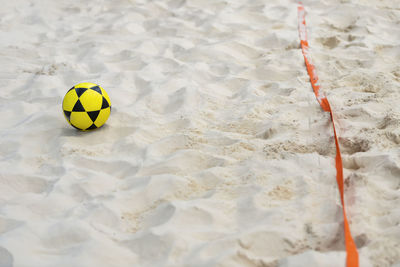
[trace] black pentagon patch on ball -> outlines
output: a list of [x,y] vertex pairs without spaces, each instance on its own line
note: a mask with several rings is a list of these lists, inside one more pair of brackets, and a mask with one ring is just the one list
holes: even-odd
[[96,86],[89,88],[97,92],[102,95],[102,92],[99,86]]
[[77,94],[78,98],[79,97],[88,89],[86,88],[75,88],[75,90]]
[[69,111],[64,110],[64,113],[66,117],[68,120],[69,122],[70,120],[71,112]]
[[97,126],[93,123],[90,127],[85,130],[92,130],[97,128]]
[[89,111],[91,112],[87,112],[92,121],[93,121],[94,123],[97,118],[100,112],[101,111]]
[[79,99],[75,104],[72,111],[79,112],[84,112],[85,110],[83,106],[80,101]]
[[103,95],[103,100],[101,109],[104,109],[109,107],[109,103],[108,102],[104,97]]

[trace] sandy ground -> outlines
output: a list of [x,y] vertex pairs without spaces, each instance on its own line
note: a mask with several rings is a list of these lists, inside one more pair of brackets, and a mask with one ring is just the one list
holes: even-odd
[[[296,2],[287,0],[264,1],[259,0],[81,1],[3,1],[0,14],[0,266],[78,266],[156,266],[225,267],[344,266],[345,257],[341,208],[335,177],[334,158],[335,152],[329,115],[322,112],[310,87],[298,39]],[[362,266],[400,266],[400,105],[400,27],[400,4],[396,1],[361,0],[345,1],[303,1],[308,14],[307,20],[311,50],[322,84],[336,115],[345,169],[346,201],[352,232],[358,247]],[[106,89],[111,98],[113,109],[109,120],[103,128],[92,132],[78,132],[65,122],[61,107],[62,98],[71,86],[82,81],[96,82]]]

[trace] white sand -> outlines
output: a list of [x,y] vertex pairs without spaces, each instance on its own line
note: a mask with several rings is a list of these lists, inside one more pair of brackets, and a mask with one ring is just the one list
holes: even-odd
[[[329,115],[322,112],[310,87],[298,39],[296,2],[287,0],[265,0],[75,1],[15,1],[2,1],[0,12],[0,226],[0,266],[84,266],[203,266],[235,267],[266,266],[343,266],[345,257],[341,208],[335,177],[334,158],[335,152]],[[304,2],[312,52],[321,80],[336,115],[345,168],[347,208],[352,232],[359,249],[362,266],[389,266],[400,263],[400,105],[400,27],[400,5],[398,1],[362,0],[344,1],[312,0]],[[62,97],[71,86],[84,81],[99,83],[109,92],[113,106],[111,117],[104,128],[88,133],[78,132],[67,124],[61,110]]]

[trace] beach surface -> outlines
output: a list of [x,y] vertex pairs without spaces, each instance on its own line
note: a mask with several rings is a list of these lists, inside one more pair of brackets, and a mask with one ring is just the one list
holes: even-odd
[[[31,1],[1,1],[0,23],[0,267],[80,267],[133,266],[154,267],[260,267],[345,266],[345,252],[342,209],[336,179],[334,138],[329,113],[322,111],[311,88],[299,42],[297,23],[297,2],[286,0],[175,0],[161,1],[137,0]],[[345,201],[352,234],[359,251],[361,266],[400,266],[400,26],[400,5],[398,1],[361,0],[305,0],[309,43],[322,88],[332,106],[344,163]],[[61,103],[67,90],[81,81],[101,84],[111,98],[112,113],[105,126],[94,131],[80,132],[71,127],[64,118]]]

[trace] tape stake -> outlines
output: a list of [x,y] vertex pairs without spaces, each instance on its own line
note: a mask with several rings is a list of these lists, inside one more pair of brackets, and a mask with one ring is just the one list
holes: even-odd
[[314,91],[317,100],[324,111],[330,113],[334,134],[336,149],[336,156],[335,158],[337,175],[336,178],[341,200],[344,222],[344,229],[346,252],[347,253],[346,262],[347,267],[359,267],[359,260],[357,248],[352,237],[345,209],[344,196],[343,173],[343,167],[339,144],[334,122],[332,109],[326,96],[320,93],[320,86],[319,84],[315,66],[312,61],[309,50],[309,46],[307,38],[305,15],[305,10],[302,4],[299,2],[298,11],[298,27],[301,47],[305,62],[306,67],[310,78],[311,85]]

